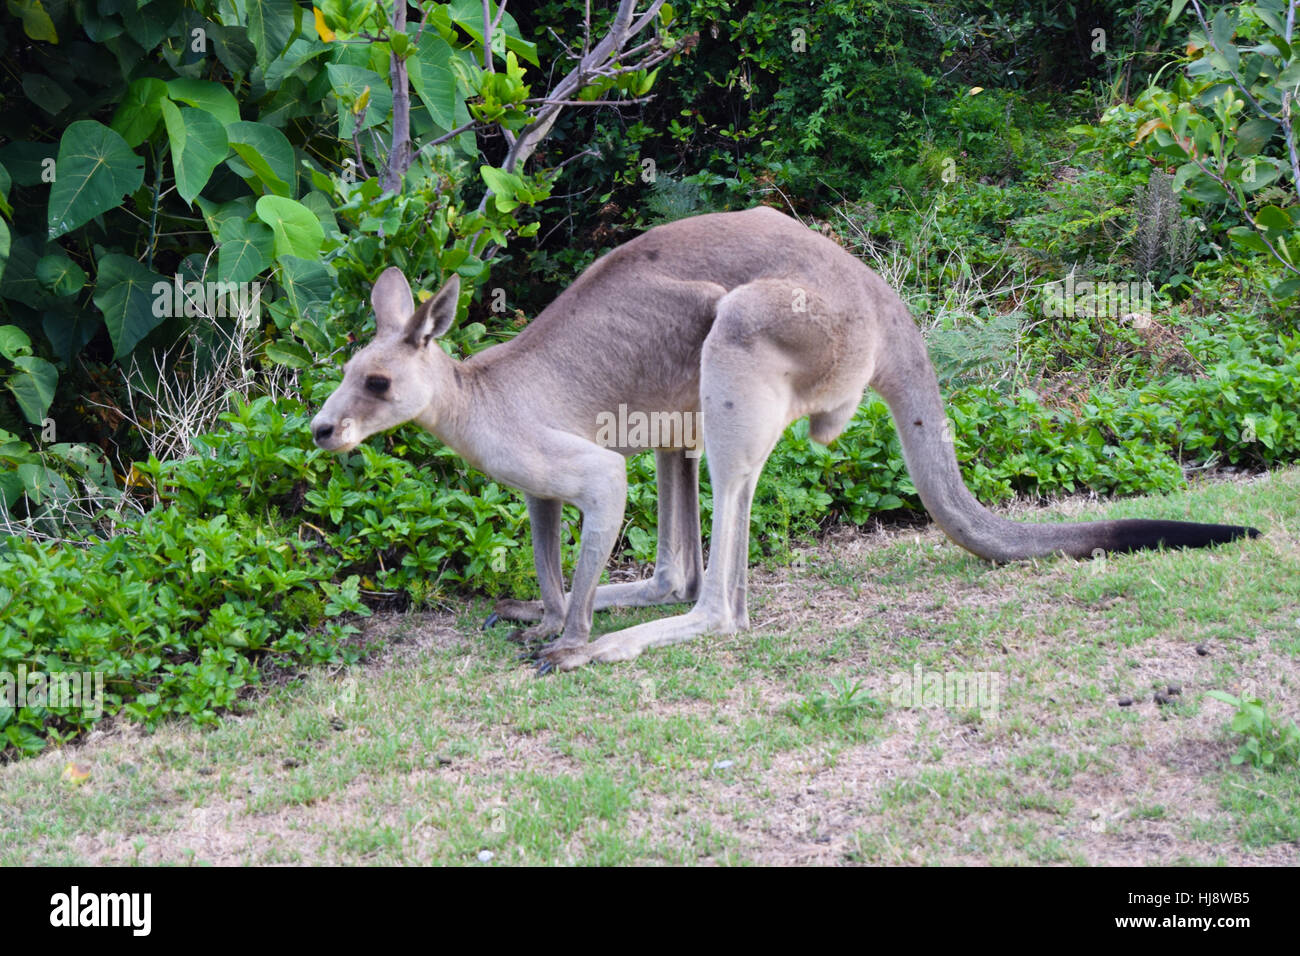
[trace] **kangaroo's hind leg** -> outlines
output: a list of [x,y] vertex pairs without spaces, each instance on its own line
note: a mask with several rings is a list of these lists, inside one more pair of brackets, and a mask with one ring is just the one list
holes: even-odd
[[[745,286],[721,299],[718,318],[705,343],[702,351],[701,390],[704,441],[713,491],[713,522],[709,559],[698,601],[689,613],[612,632],[581,648],[570,648],[542,658],[558,669],[571,669],[593,660],[614,661],[632,659],[648,648],[677,643],[705,633],[729,633],[749,627],[746,595],[750,512],[754,491],[763,466],[798,405],[791,368],[792,357],[784,344],[765,335],[765,328],[789,319],[773,306],[772,290]],[[782,288],[774,301],[789,303],[789,293]]]

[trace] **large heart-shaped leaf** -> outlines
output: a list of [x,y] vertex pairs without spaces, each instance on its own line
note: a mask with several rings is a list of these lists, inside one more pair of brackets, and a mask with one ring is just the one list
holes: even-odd
[[226,87],[214,82],[185,78],[170,80],[167,84],[169,98],[210,113],[224,125],[239,122],[240,118],[238,101]]
[[231,218],[247,219],[254,214],[254,196],[242,196],[225,203],[218,203],[200,196],[195,202],[202,212],[210,233],[218,237],[225,222]]
[[93,338],[103,323],[102,316],[95,311],[81,307],[73,300],[68,300],[62,309],[46,311],[42,321],[42,329],[56,356],[65,363],[70,363],[75,355]]
[[307,82],[315,75],[319,68],[314,66],[309,70],[302,69],[312,60],[330,52],[330,48],[314,40],[301,38],[293,41],[282,55],[273,61],[264,73],[264,79],[269,89],[279,89],[284,82],[302,71],[302,79]]
[[110,125],[113,130],[119,133],[133,150],[151,135],[161,117],[161,102],[168,94],[167,84],[153,76],[132,81],[116,111]]
[[213,115],[204,110],[191,108],[179,109],[168,99],[161,102],[161,110],[170,142],[178,192],[186,203],[190,204],[207,183],[214,169],[226,157],[229,148],[224,127]]
[[[129,256],[111,253],[100,260],[94,302],[103,314],[114,346],[114,358],[119,359],[129,354],[135,345],[167,317],[171,300],[171,284]],[[168,298],[156,308],[155,286],[160,284],[167,287],[167,291],[158,293]]]
[[[248,39],[246,27],[238,24],[219,25],[210,23],[207,28],[215,55],[231,74],[245,77],[251,70],[256,60],[256,51]],[[278,87],[268,83],[269,88],[274,89]]]
[[459,101],[456,79],[450,64],[456,55],[450,45],[440,36],[430,31],[423,34],[419,40],[416,55],[407,59],[408,74],[412,86],[435,123],[444,131],[450,131],[458,125],[455,121],[456,106]]
[[282,53],[296,33],[300,31],[302,7],[279,0],[246,0],[248,21],[247,34],[257,52],[257,61],[264,72],[272,61]]
[[272,229],[260,222],[250,222],[237,218],[231,218],[224,221],[219,234],[218,265],[218,274],[221,281],[236,282],[249,281],[266,269],[274,252],[274,235]]
[[49,362],[38,357],[26,355],[12,359],[16,371],[8,377],[6,384],[27,421],[33,424],[40,424],[53,400],[58,378],[57,371]]
[[3,273],[3,280],[0,284],[0,297],[20,302],[29,307],[38,311],[58,306],[59,300],[43,287],[36,277],[36,266],[50,245],[32,234],[19,232],[12,236],[8,260]]
[[256,178],[270,192],[280,196],[290,196],[296,180],[293,147],[281,131],[265,124],[253,122],[238,122],[227,126],[226,133],[231,147],[238,156],[227,159],[227,166],[244,179]]
[[316,260],[308,260],[290,256],[280,258],[281,268],[279,276],[280,284],[287,292],[293,311],[300,317],[312,318],[331,299],[335,286],[335,277],[327,266]]
[[72,295],[84,287],[86,280],[86,272],[68,257],[60,252],[43,257],[38,261],[36,269],[36,279],[47,289],[60,298]]
[[307,208],[313,212],[321,223],[327,237],[340,235],[330,199],[325,193],[318,191],[312,191],[302,196],[299,201]]
[[255,209],[258,217],[270,227],[274,234],[274,250],[276,257],[291,255],[310,260],[317,256],[324,238],[324,230],[314,213],[297,201],[285,197],[273,196],[263,196],[257,201]]
[[143,163],[120,135],[108,127],[89,119],[71,123],[62,136],[56,162],[56,179],[51,188],[47,215],[50,240],[82,226],[91,219],[119,205],[123,197],[139,188],[143,180]]

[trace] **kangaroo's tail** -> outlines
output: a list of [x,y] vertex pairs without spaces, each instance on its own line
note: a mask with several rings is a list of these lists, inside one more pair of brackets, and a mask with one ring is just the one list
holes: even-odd
[[935,373],[917,325],[900,302],[899,313],[886,320],[885,346],[870,384],[882,395],[889,407],[899,435],[910,476],[928,512],[948,536],[961,547],[988,560],[1003,562],[1061,553],[1081,558],[1100,552],[1123,552],[1161,547],[1202,547],[1260,535],[1257,528],[1164,520],[1112,520],[1081,523],[1030,524],[1003,520],[984,508],[967,489],[959,469],[951,441],[945,434],[946,417]]

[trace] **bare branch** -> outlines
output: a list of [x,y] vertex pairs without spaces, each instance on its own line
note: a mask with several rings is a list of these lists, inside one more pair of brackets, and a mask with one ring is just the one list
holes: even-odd
[[[381,187],[385,192],[400,191],[403,178],[411,162],[410,123],[410,96],[406,61],[394,51],[390,55],[390,77],[393,100],[393,121],[392,142],[381,180]],[[391,20],[391,35],[405,34],[407,0],[394,0],[394,8]]]
[[[512,172],[529,158],[554,125],[560,112],[592,76],[610,75],[610,65],[621,56],[620,52],[628,40],[651,23],[663,4],[663,0],[655,0],[643,15],[633,23],[636,0],[621,0],[609,31],[554,88],[545,98],[546,102],[537,110],[531,123],[521,131],[502,164],[504,170]],[[647,49],[659,43],[656,39],[635,49]],[[486,195],[480,209],[485,208]],[[584,43],[585,50],[590,37]]]
[[417,153],[442,144],[457,137],[467,131],[484,129],[494,125],[489,123],[483,123],[476,121],[471,121],[447,133],[433,139],[419,147]]
[[569,100],[535,99],[526,100],[525,103],[535,103],[559,106],[622,106],[647,103],[655,97],[652,93],[643,97],[617,100]]

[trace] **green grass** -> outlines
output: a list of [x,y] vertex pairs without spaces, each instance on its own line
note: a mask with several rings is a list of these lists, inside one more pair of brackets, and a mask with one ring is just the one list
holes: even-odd
[[[151,735],[122,720],[83,744],[0,768],[0,799],[8,813],[0,838],[0,864],[203,863],[621,864],[878,863],[1108,864],[1284,862],[1300,835],[1300,778],[1294,766],[1269,773],[1231,766],[1230,709],[1205,693],[1250,689],[1279,717],[1296,718],[1300,600],[1300,469],[1249,482],[1206,486],[1184,496],[1127,500],[1099,508],[1063,501],[1056,516],[1170,516],[1257,524],[1265,537],[1211,551],[1139,554],[1086,563],[1055,559],[994,568],[966,555],[930,529],[807,549],[798,569],[769,565],[753,574],[752,632],[650,652],[634,662],[536,679],[502,628],[480,631],[489,602],[467,603],[444,615],[375,616],[366,635],[389,646],[376,660],[330,673],[318,669],[249,699],[244,712],[204,729],[169,722]],[[988,673],[999,678],[999,705],[987,714],[967,701],[903,708],[891,696],[919,663],[923,673]],[[661,609],[599,614],[597,634],[656,617]],[[1172,680],[1183,690],[1169,707],[1157,707],[1152,694]],[[79,787],[59,778],[73,759],[91,770]]]

